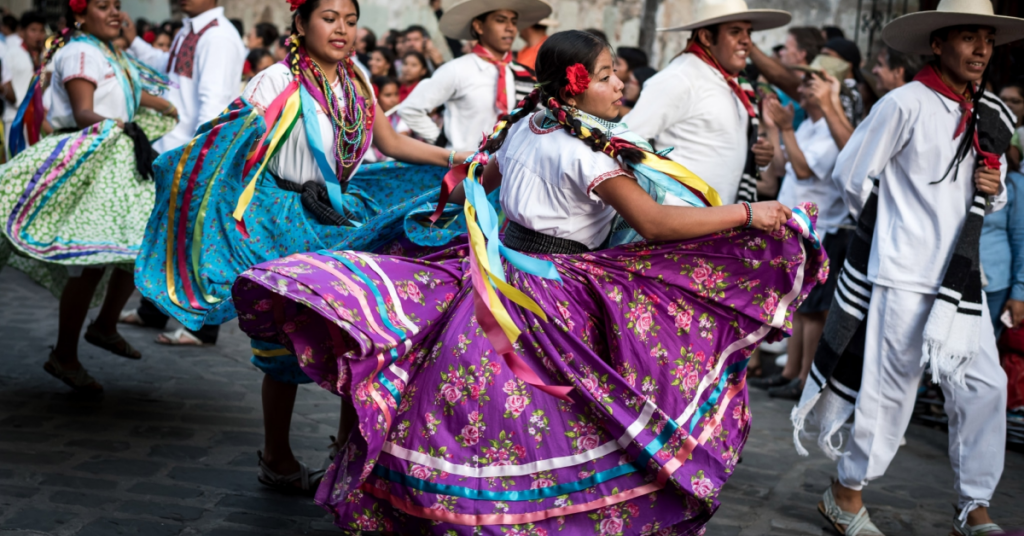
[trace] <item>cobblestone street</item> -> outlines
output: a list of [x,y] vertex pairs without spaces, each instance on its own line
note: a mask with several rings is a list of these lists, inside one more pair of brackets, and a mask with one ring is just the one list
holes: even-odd
[[[309,499],[276,495],[266,491],[256,482],[256,453],[263,439],[260,403],[261,374],[248,363],[248,341],[233,323],[224,326],[217,346],[199,349],[164,348],[153,343],[154,330],[123,326],[123,335],[145,355],[135,363],[82,343],[82,362],[107,390],[102,400],[80,399],[41,369],[56,334],[57,301],[22,274],[11,269],[0,272],[0,496],[0,535],[203,535],[220,536],[308,534],[337,534],[330,518]],[[793,403],[772,400],[759,390],[751,394],[755,424],[740,465],[722,495],[723,506],[710,524],[707,535],[833,535],[815,509],[835,465],[813,449],[810,458],[799,458],[793,449],[788,415]],[[946,432],[911,424],[906,441],[885,479],[867,488],[864,496],[878,526],[889,535],[948,535],[953,510],[952,473],[946,455]],[[301,388],[293,423],[293,445],[301,460],[319,468],[337,424],[338,400],[315,386]],[[1006,527],[1024,527],[1024,454],[1008,453],[1003,479],[991,515]]]

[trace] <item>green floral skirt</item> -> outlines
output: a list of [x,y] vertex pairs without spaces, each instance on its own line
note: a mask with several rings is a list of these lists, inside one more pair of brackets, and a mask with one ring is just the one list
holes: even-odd
[[[0,222],[4,243],[0,245],[0,269],[7,263],[24,272],[59,297],[70,274],[75,275],[83,268],[117,266],[130,271],[141,247],[146,225],[155,201],[155,188],[152,182],[143,180],[136,170],[133,143],[113,121],[105,121],[75,133],[46,137],[0,168]],[[144,109],[136,118],[136,123],[154,140],[174,127],[174,120]],[[105,289],[99,288],[97,299]]]

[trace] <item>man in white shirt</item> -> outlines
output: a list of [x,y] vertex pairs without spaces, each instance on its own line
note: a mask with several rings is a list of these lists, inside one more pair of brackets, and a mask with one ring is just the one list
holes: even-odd
[[[151,67],[167,74],[170,80],[170,88],[166,97],[178,111],[179,122],[176,128],[153,144],[155,151],[162,153],[178,148],[193,139],[199,126],[221,115],[228,105],[240,96],[240,87],[246,52],[241,37],[233,24],[225,17],[223,8],[216,6],[216,0],[181,0],[181,9],[188,16],[183,21],[183,26],[174,40],[170,52],[165,52],[151,46],[139,37],[131,21],[123,32],[131,44],[129,51]],[[206,326],[196,333],[183,329],[159,335],[157,342],[174,345],[195,345],[215,343],[220,326]],[[162,328],[168,317],[149,301],[143,297],[139,309],[122,312],[122,322]]]
[[240,83],[245,60],[245,49],[241,38],[234,26],[224,15],[224,8],[216,6],[216,0],[181,0],[181,9],[187,16],[168,53],[153,47],[138,37],[135,27],[130,23],[125,29],[125,36],[131,43],[129,50],[143,62],[168,75],[171,87],[166,98],[178,109],[179,121],[177,127],[154,144],[154,149],[161,153],[174,149],[190,141],[194,136],[199,126],[219,116],[231,102],[240,95]]
[[[907,54],[935,54],[938,58],[920,72],[914,81],[883,96],[840,154],[833,177],[841,185],[848,208],[858,217],[871,193],[872,181],[878,180],[876,216],[867,211],[861,225],[875,224],[865,276],[843,268],[836,302],[867,313],[862,322],[864,351],[859,392],[855,393],[854,423],[838,464],[838,478],[817,508],[845,533],[880,534],[864,510],[861,491],[869,482],[882,477],[894,457],[912,414],[917,390],[926,362],[939,374],[949,423],[949,453],[959,502],[953,535],[1002,534],[986,511],[1003,470],[1006,429],[1006,376],[1001,367],[987,307],[963,300],[974,292],[965,284],[963,294],[951,297],[948,289],[976,278],[978,301],[982,301],[976,263],[965,258],[979,245],[959,243],[967,221],[980,232],[978,216],[1004,206],[1006,161],[990,151],[1006,150],[992,142],[984,154],[980,149],[996,132],[1008,145],[1013,119],[999,100],[972,89],[982,81],[995,45],[1024,38],[1024,19],[994,16],[990,0],[941,0],[937,10],[904,16],[890,23],[881,34],[888,45]],[[935,338],[931,327],[936,313],[951,310],[950,316],[979,317],[982,329],[961,334],[956,340]],[[857,298],[846,282],[860,276],[870,283],[870,295]],[[953,358],[941,354],[960,341],[976,341]],[[959,359],[962,381],[951,377],[947,360]],[[987,197],[986,207],[972,205],[976,193]],[[963,321],[946,329],[953,334],[973,322]],[[980,122],[967,114],[988,114]]]
[[767,166],[773,157],[773,143],[766,138],[758,138],[757,107],[752,88],[737,78],[745,67],[752,45],[750,32],[784,26],[792,20],[789,13],[776,10],[749,10],[744,0],[703,0],[698,7],[697,20],[690,24],[665,31],[693,31],[687,49],[660,72],[647,81],[636,105],[624,119],[634,133],[652,141],[656,149],[674,148],[668,157],[685,166],[717,190],[724,204],[756,200],[756,168]]
[[551,6],[540,0],[466,0],[445,12],[440,22],[441,31],[449,38],[480,41],[471,53],[446,63],[437,69],[431,77],[422,80],[396,111],[413,132],[426,142],[439,144],[442,131],[430,117],[431,111],[445,105],[443,133],[447,142],[444,146],[457,150],[472,150],[478,147],[484,135],[490,134],[498,118],[514,109],[516,104],[516,71],[512,66],[511,49],[519,28],[534,24],[551,14]]
[[19,22],[19,30],[20,42],[9,48],[0,60],[0,87],[4,102],[4,111],[3,116],[5,140],[10,139],[10,127],[16,116],[18,109],[27,93],[42,53],[46,37],[46,21],[44,16],[37,12],[28,12],[23,15]]

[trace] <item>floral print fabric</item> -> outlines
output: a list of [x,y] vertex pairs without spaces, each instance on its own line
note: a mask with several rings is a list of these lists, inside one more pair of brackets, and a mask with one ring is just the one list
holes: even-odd
[[350,530],[395,530],[452,535],[489,534],[699,534],[718,505],[717,496],[733,470],[750,427],[744,368],[750,352],[763,340],[777,340],[790,330],[790,315],[827,272],[827,260],[814,239],[813,227],[793,220],[779,232],[733,231],[693,240],[659,244],[642,243],[581,255],[540,255],[556,264],[562,285],[505,267],[509,283],[535,300],[548,315],[547,320],[504,301],[522,334],[514,348],[548,385],[572,385],[571,404],[537,391],[518,378],[494,351],[476,320],[465,246],[418,259],[333,250],[298,254],[254,267],[242,275],[233,288],[241,328],[254,338],[285,345],[295,352],[303,369],[318,385],[353,401],[360,425],[323,480],[316,501],[335,514],[338,527]]
[[[142,179],[136,171],[133,143],[111,120],[71,134],[46,137],[0,169],[0,213],[3,229],[1,250],[8,249],[8,257],[0,251],[0,269],[7,263],[24,272],[59,298],[68,278],[67,266],[93,266],[118,265],[130,270],[140,249],[146,224],[155,199],[153,183]],[[137,116],[138,123],[152,140],[160,137],[174,127],[175,121],[143,108]],[[106,277],[94,295],[93,304],[98,304],[105,290]]]

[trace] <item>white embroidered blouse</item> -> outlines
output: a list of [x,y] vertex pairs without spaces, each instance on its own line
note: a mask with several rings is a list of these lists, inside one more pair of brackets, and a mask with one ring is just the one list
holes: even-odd
[[52,81],[51,106],[48,113],[48,121],[56,130],[78,128],[71,103],[65,84],[73,79],[82,79],[92,82],[96,87],[93,99],[93,111],[103,117],[125,121],[129,121],[126,96],[113,68],[100,49],[85,42],[70,42],[56,53],[53,60],[54,70]]
[[544,116],[542,111],[512,126],[501,149],[494,155],[503,178],[500,201],[509,219],[532,230],[552,236],[577,241],[592,249],[598,247],[609,234],[615,210],[598,196],[594,189],[603,182],[617,176],[633,176],[631,172],[624,170],[619,161],[601,153],[595,152],[580,140],[562,131],[562,127],[543,129],[539,126]]

